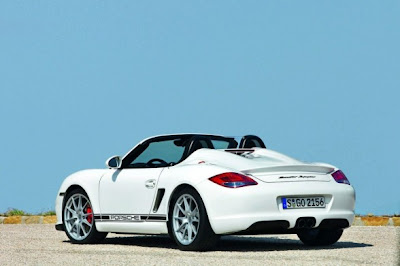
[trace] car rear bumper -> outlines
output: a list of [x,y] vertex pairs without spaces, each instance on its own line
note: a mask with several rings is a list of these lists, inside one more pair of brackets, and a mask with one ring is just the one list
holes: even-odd
[[303,218],[311,218],[315,219],[314,226],[308,228],[346,228],[350,226],[354,219],[354,212],[342,213],[335,213],[327,215],[318,215],[309,212],[295,215],[264,216],[256,217],[254,216],[217,218],[212,220],[212,226],[215,233],[220,234],[270,234],[291,233],[295,233],[297,230],[306,228],[299,227],[298,221]]
[[[296,233],[302,230],[307,229],[313,228],[328,229],[326,228],[333,229],[341,229],[349,227],[349,222],[345,219],[323,219],[319,226],[315,226],[315,219],[311,217],[303,217],[298,219],[294,228],[289,229],[290,223],[284,220],[272,221],[263,221],[257,222],[253,224],[248,228],[246,230],[235,233],[236,234],[248,235],[263,234],[285,234]],[[298,221],[303,221],[305,220],[314,222],[309,227],[306,223],[302,224]]]
[[[250,231],[251,227],[260,222],[272,222],[272,229],[265,230],[266,233],[278,233],[283,230],[272,230],[275,226],[277,221],[280,221],[278,228],[284,228],[286,232],[290,232],[290,229],[297,229],[296,226],[300,218],[309,217],[315,219],[312,229],[321,226],[319,225],[344,228],[350,226],[354,219],[355,192],[352,186],[330,182],[298,182],[290,184],[284,183],[259,183],[258,185],[239,188],[234,189],[222,187],[209,181],[200,184],[198,189],[206,207],[209,220],[213,229],[216,234],[232,234],[242,232]],[[324,196],[326,200],[326,204],[325,208],[290,209],[283,209],[282,202],[282,197],[292,197]],[[334,222],[327,222],[321,223],[325,220],[342,220],[339,226],[334,224]]]

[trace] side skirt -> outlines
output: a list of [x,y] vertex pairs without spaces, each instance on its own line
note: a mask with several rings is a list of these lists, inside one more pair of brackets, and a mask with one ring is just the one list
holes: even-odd
[[132,222],[118,222],[103,221],[99,222],[96,222],[96,229],[100,232],[108,232],[136,234],[168,234],[167,223],[166,221],[160,222],[162,221],[154,221]]

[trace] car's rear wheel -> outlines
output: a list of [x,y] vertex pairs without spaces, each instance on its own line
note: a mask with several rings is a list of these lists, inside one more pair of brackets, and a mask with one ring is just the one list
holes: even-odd
[[90,201],[86,193],[83,189],[76,189],[67,194],[63,209],[63,220],[65,232],[72,243],[86,244],[93,243],[97,243],[101,241],[106,237],[107,233],[99,232],[96,230],[94,218],[93,209]]
[[175,241],[181,250],[190,251],[195,251],[208,250],[213,248],[218,240],[218,236],[213,231],[210,225],[204,204],[200,196],[197,191],[191,188],[185,188],[173,196],[169,213],[169,217],[168,226],[169,234]]
[[305,244],[311,246],[318,246],[331,245],[337,242],[340,238],[343,232],[343,229],[308,229],[310,230],[305,230],[300,232],[297,234],[301,241]]

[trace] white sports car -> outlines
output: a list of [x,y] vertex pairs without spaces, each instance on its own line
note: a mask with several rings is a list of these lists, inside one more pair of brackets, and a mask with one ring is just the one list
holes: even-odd
[[259,137],[251,135],[244,136],[239,143],[234,138],[221,136],[200,134],[177,134],[152,137],[142,141],[123,157],[114,156],[106,161],[107,169],[87,170],[77,172],[66,178],[62,184],[56,199],[57,224],[55,229],[65,231],[72,243],[95,243],[104,239],[108,232],[147,234],[169,234],[175,241],[181,250],[203,250],[212,249],[220,235],[241,234],[297,234],[302,242],[308,245],[329,245],[338,241],[344,229],[350,226],[354,220],[355,191],[342,171],[332,165],[321,163],[306,163],[268,149]]

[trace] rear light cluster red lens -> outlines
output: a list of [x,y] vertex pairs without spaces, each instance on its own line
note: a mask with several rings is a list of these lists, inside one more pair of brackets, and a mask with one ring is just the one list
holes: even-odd
[[258,184],[256,181],[249,177],[245,175],[237,173],[231,172],[227,172],[229,173],[225,173],[217,175],[213,177],[209,178],[209,180],[219,185],[230,188],[236,188],[253,185],[257,185]]
[[345,175],[341,170],[338,170],[331,174],[333,178],[334,178],[337,183],[341,183],[350,185],[350,183],[346,176]]

